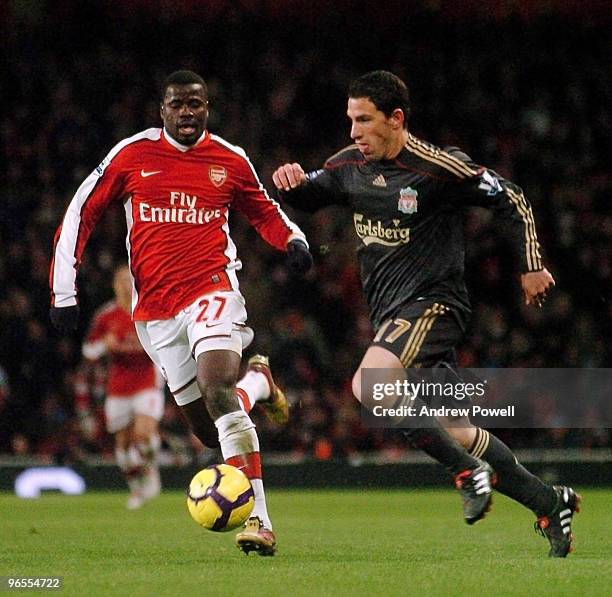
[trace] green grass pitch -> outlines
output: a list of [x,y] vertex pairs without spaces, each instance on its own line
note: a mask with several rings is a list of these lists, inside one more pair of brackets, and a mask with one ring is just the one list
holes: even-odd
[[583,490],[583,510],[575,519],[576,551],[565,560],[547,559],[548,542],[532,532],[532,514],[502,496],[496,495],[493,510],[485,520],[470,528],[462,521],[459,496],[451,490],[413,490],[399,491],[367,490],[359,491],[268,491],[268,499],[280,547],[275,558],[242,555],[233,544],[233,533],[217,534],[202,530],[189,518],[183,494],[170,491],[135,513],[124,510],[125,493],[91,493],[79,498],[45,494],[39,500],[23,501],[7,494],[0,495],[0,575],[40,576],[53,575],[64,576],[62,595],[122,595],[139,596],[186,595],[227,596],[326,595],[338,596],[437,595],[610,595],[612,584],[612,490]]

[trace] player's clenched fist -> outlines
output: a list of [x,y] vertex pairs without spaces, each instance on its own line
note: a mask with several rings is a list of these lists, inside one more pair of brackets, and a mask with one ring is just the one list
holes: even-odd
[[285,164],[277,169],[272,176],[273,181],[277,189],[281,190],[288,191],[301,185],[306,179],[304,171],[299,163],[294,163],[292,164]]

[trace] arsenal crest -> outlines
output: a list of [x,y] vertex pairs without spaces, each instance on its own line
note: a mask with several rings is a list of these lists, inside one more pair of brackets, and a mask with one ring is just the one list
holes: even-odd
[[417,212],[418,204],[417,200],[418,192],[410,187],[400,188],[400,196],[398,202],[398,210],[403,213],[408,214],[412,214]]
[[216,166],[214,165],[209,167],[209,178],[216,187],[220,187],[225,181],[227,177],[227,172],[225,168],[221,166]]

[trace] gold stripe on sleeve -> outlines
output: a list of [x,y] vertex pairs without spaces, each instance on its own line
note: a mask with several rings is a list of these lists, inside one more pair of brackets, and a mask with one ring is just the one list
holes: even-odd
[[415,153],[426,160],[436,163],[446,169],[460,178],[467,178],[477,175],[478,172],[461,160],[442,150],[431,146],[410,134],[406,145],[407,149]]
[[536,234],[535,223],[532,210],[527,204],[523,194],[519,194],[512,190],[506,187],[506,192],[510,200],[516,207],[523,220],[525,227],[525,252],[527,260],[527,266],[530,271],[536,271],[542,268],[540,249]]

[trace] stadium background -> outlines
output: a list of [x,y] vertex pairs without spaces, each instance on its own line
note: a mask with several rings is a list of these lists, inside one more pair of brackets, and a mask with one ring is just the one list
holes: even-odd
[[[0,62],[0,306],[0,451],[5,461],[86,462],[112,458],[111,445],[95,412],[101,404],[101,370],[85,380],[80,365],[80,341],[93,311],[109,297],[112,266],[124,259],[124,216],[119,209],[108,213],[90,241],[80,274],[82,317],[78,334],[63,339],[49,327],[47,275],[53,234],[76,187],[117,141],[148,126],[158,126],[158,88],[167,74],[181,67],[196,70],[208,80],[211,98],[210,129],[246,150],[269,189],[273,168],[290,158],[312,169],[349,140],[345,110],[346,87],[352,78],[375,67],[392,70],[409,82],[414,104],[410,130],[436,144],[454,144],[522,186],[533,205],[546,261],[558,284],[542,312],[523,308],[514,257],[499,227],[486,211],[472,211],[467,222],[468,249],[467,268],[474,312],[470,330],[458,356],[463,366],[607,367],[611,356],[612,217],[609,205],[612,183],[609,166],[612,94],[609,82],[610,46],[604,2],[373,2],[141,1],[101,2],[14,0],[0,4],[2,55]],[[233,234],[244,264],[240,283],[257,337],[252,350],[270,353],[276,372],[296,407],[288,428],[278,429],[257,418],[263,450],[307,459],[356,461],[372,451],[388,460],[402,460],[407,448],[391,434],[362,428],[349,380],[372,335],[361,295],[349,219],[330,209],[309,220],[290,212],[307,232],[317,265],[305,281],[290,279],[281,255],[268,248],[239,217],[233,219]],[[609,430],[507,430],[503,435],[513,448],[612,448]],[[170,400],[162,425],[167,463],[208,458],[189,437]]]

